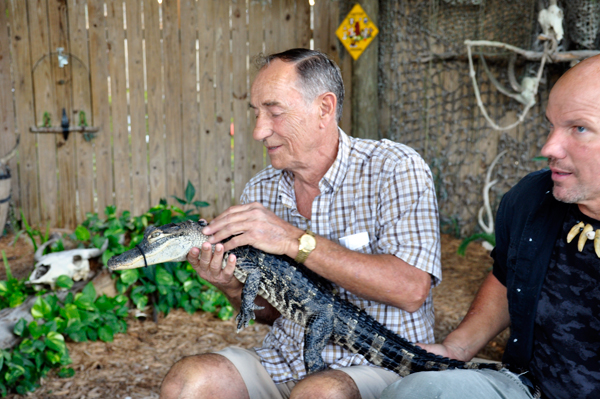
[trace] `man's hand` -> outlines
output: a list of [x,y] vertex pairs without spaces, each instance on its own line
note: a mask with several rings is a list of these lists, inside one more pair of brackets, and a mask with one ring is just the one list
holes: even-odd
[[441,344],[428,345],[424,344],[417,344],[422,348],[433,353],[454,359],[465,361],[470,361],[479,351],[485,347],[490,340],[510,325],[510,317],[508,309],[507,291],[505,286],[490,272],[480,288],[468,312],[457,328],[448,335]]
[[249,245],[268,253],[280,255],[284,254],[293,257],[297,254],[298,246],[297,238],[302,235],[303,231],[279,218],[270,210],[259,203],[252,203],[244,205],[233,206],[214,219],[208,226],[203,229],[203,233],[211,237],[209,241],[212,245],[229,237],[233,238],[224,244],[225,251],[244,245]]
[[467,361],[471,360],[465,353],[463,349],[453,347],[449,345],[441,344],[422,344],[418,343],[417,346],[421,347],[431,353],[435,354],[452,359]]
[[235,278],[233,273],[236,265],[236,257],[232,253],[228,256],[224,268],[223,263],[224,249],[222,244],[216,244],[214,253],[213,255],[212,246],[207,242],[202,245],[201,250],[197,248],[192,248],[188,254],[187,259],[200,277],[212,284],[223,292],[227,296],[231,299],[240,297],[243,285]]

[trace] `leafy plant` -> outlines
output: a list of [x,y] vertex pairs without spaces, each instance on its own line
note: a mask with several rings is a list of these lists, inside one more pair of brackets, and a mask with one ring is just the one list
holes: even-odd
[[39,230],[32,228],[27,222],[22,210],[21,211],[21,219],[22,229],[18,231],[15,235],[15,240],[14,238],[13,245],[17,241],[20,235],[24,232],[29,236],[31,240],[34,247],[34,251],[37,251],[38,247],[35,237],[36,236],[40,237],[41,243],[42,244],[49,240],[49,221],[47,227],[45,233],[43,233]]
[[467,246],[472,242],[478,240],[483,240],[489,243],[494,247],[496,245],[495,240],[495,235],[486,233],[476,233],[464,239],[459,246],[456,253],[462,256],[465,256]]
[[0,310],[9,307],[13,308],[18,306],[24,302],[28,297],[36,293],[36,291],[26,285],[24,279],[20,280],[13,277],[11,270],[4,251],[2,251],[2,256],[7,278],[6,281],[0,281]]
[[202,201],[193,201],[196,191],[190,180],[188,181],[185,192],[185,199],[183,199],[173,196],[180,204],[184,206],[189,205],[193,205],[197,211],[202,207],[208,207],[209,203]]
[[[116,286],[119,293],[128,295],[138,310],[150,305],[167,315],[173,308],[182,308],[190,313],[201,309],[215,314],[222,319],[230,319],[233,315],[233,309],[224,295],[212,285],[201,279],[187,262],[175,263],[171,262],[160,265],[155,265],[140,269],[133,269],[115,272],[118,277]],[[183,208],[193,208],[185,210],[178,206],[168,204],[165,199],[161,199],[158,204],[140,216],[132,217],[130,212],[126,211],[118,216],[115,206],[109,206],[105,210],[106,219],[102,219],[96,214],[88,214],[86,220],[76,228],[70,238],[83,243],[90,242],[97,247],[101,246],[105,239],[109,239],[109,244],[101,259],[104,264],[112,257],[133,248],[143,240],[143,233],[148,226],[182,222],[188,220],[199,221],[199,208],[208,206],[208,202],[193,200],[197,192],[189,180],[185,192],[185,198],[173,197]]]
[[[87,284],[83,291],[74,295],[70,292],[62,302],[55,294],[44,297],[38,297],[31,311],[34,320],[28,323],[22,318],[15,327],[14,333],[24,339],[13,351],[0,350],[0,395],[5,396],[9,391],[24,394],[37,388],[39,380],[54,368],[59,368],[58,375],[64,377],[74,376],[74,370],[66,366],[71,363],[65,343],[65,338],[77,342],[92,340],[113,341],[114,334],[127,331],[126,319],[128,312],[128,296],[137,308],[142,309],[151,304],[167,315],[173,308],[181,308],[190,313],[201,310],[213,313],[224,320],[233,317],[233,308],[222,293],[200,277],[187,262],[170,263],[116,272],[116,286],[119,293],[114,299],[104,295],[98,298],[92,283]],[[86,215],[86,219],[68,238],[83,247],[93,245],[100,248],[108,238],[108,248],[101,259],[105,265],[109,258],[132,248],[142,241],[144,230],[151,225],[161,225],[199,219],[199,215],[174,205],[169,205],[163,198],[158,205],[141,215],[133,217],[128,210],[119,216],[115,206],[106,206],[104,220],[95,213]],[[24,301],[29,294],[21,289],[26,284],[13,278],[8,263],[4,257],[8,281],[0,281],[0,302],[10,297],[8,292],[21,292],[14,297]],[[209,203],[194,200],[195,189],[189,181],[183,199],[174,197],[182,207],[192,207],[197,211]],[[60,276],[56,285],[63,288],[72,288],[73,282],[68,276]],[[29,227],[23,217],[25,231],[34,240],[35,235],[48,239],[48,231],[45,236]]]
[[62,302],[55,294],[45,297],[38,297],[31,311],[34,320],[28,323],[25,319],[19,319],[14,328],[13,333],[23,338],[20,344],[12,351],[0,350],[0,393],[5,397],[9,391],[23,395],[37,388],[39,379],[47,375],[51,369],[60,367],[58,376],[67,377],[74,375],[74,370],[66,367],[71,361],[65,341],[66,337],[76,342],[101,340],[107,342],[112,342],[115,333],[126,332],[127,328],[126,319],[128,313],[127,298],[122,295],[110,299],[105,294],[97,298],[93,285],[89,282],[81,293],[74,295],[70,292]]
[[201,310],[215,314],[220,318],[225,320],[233,317],[233,308],[223,294],[213,286],[198,276],[196,272],[188,262],[170,262],[159,265],[154,265],[140,269],[131,269],[122,271],[116,284],[118,292],[123,293],[131,288],[130,297],[132,301],[138,309],[144,309],[154,297],[154,305],[160,311],[167,315],[172,308],[182,308],[190,314],[196,311]]

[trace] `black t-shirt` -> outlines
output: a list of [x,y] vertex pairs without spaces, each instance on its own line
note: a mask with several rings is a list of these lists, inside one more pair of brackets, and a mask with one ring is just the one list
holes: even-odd
[[578,251],[577,245],[580,234],[567,245],[566,238],[571,228],[580,221],[591,224],[595,231],[600,228],[600,222],[583,215],[576,205],[572,205],[556,244],[540,296],[535,320],[534,337],[534,352],[529,368],[541,387],[546,397],[554,399],[563,398],[600,398],[600,260],[594,252],[594,240],[586,240],[582,253]]

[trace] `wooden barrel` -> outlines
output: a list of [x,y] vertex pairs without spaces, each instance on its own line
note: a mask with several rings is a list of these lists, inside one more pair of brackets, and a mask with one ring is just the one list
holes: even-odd
[[11,181],[11,177],[10,173],[6,174],[0,174],[0,236],[2,236],[4,231],[4,227],[6,223],[9,207],[10,195]]

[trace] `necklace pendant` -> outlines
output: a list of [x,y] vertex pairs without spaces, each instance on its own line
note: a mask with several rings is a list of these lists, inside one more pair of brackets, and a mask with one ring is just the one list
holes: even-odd
[[583,229],[579,238],[578,245],[578,249],[581,253],[585,244],[588,239],[587,233],[593,230],[593,227],[589,224],[587,224]]
[[579,233],[584,226],[584,222],[580,222],[578,223],[572,227],[567,236],[567,243],[570,243]]
[[580,233],[577,245],[579,252],[582,252],[584,247],[587,240],[593,240],[594,244],[594,250],[598,258],[600,258],[600,228],[594,232],[593,226],[591,224],[587,224],[587,225],[583,222],[579,222],[571,228],[568,234],[566,240],[568,244]]

